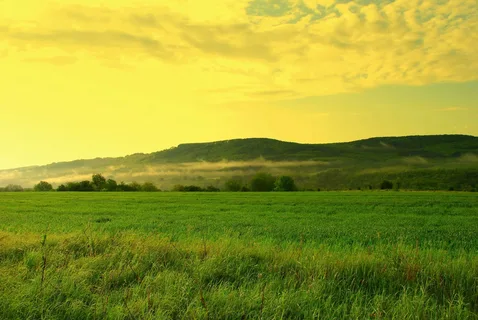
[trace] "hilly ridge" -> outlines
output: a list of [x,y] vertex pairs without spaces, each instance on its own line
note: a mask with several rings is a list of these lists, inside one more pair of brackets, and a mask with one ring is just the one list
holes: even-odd
[[[41,180],[47,180],[54,184],[87,179],[94,173],[101,173],[108,177],[121,181],[151,181],[166,189],[175,183],[210,184],[220,185],[231,176],[249,177],[259,171],[267,171],[276,174],[286,174],[294,176],[304,188],[314,188],[318,185],[333,189],[354,188],[378,183],[380,179],[388,178],[398,180],[410,180],[410,175],[420,181],[419,188],[430,189],[441,189],[449,185],[449,181],[459,185],[457,175],[470,188],[475,188],[478,183],[473,180],[478,169],[478,137],[463,135],[430,135],[426,136],[378,137],[349,142],[318,144],[304,144],[264,138],[237,139],[203,143],[185,143],[173,148],[147,154],[139,153],[117,158],[100,158],[53,163],[46,165],[4,170],[0,170],[0,186],[14,183],[29,186]],[[416,183],[410,188],[416,188]],[[429,183],[432,179],[436,183]]]
[[437,158],[457,157],[469,152],[478,152],[478,137],[463,135],[441,135],[437,136],[378,137],[350,142],[321,144],[303,144],[263,138],[238,139],[204,143],[181,144],[177,147],[153,153],[144,157],[142,161],[147,162],[184,162],[207,161],[213,162],[225,160],[234,161],[242,161],[253,160],[261,157],[271,161],[291,161],[320,160],[338,157],[355,157],[360,156],[366,159],[374,159],[381,155],[388,158],[407,156],[417,156]]

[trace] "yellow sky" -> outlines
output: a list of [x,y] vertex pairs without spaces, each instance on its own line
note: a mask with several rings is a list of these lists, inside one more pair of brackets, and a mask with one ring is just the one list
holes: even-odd
[[331,142],[385,135],[460,133],[478,135],[478,6],[476,0],[398,0],[376,1],[292,0],[214,0],[192,1],[64,0],[60,1],[4,0],[0,2],[0,156],[0,169],[99,156],[118,156],[139,152],[152,152],[185,142],[209,141],[245,137],[266,137],[299,142]]

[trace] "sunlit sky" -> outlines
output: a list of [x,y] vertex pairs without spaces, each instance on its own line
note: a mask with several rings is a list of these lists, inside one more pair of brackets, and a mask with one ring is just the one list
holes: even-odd
[[346,141],[376,136],[454,133],[478,135],[478,4],[476,0],[209,0],[102,0],[0,0],[0,169],[60,161],[158,151],[184,142],[200,142],[251,137],[268,137],[282,140],[311,143]]

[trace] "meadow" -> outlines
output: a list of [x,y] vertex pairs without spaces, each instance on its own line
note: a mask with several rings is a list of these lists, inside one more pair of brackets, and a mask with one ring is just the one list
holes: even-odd
[[235,193],[180,193],[172,192],[150,193],[0,193],[0,319],[357,319],[478,319],[478,197],[472,193],[448,192],[355,192]]

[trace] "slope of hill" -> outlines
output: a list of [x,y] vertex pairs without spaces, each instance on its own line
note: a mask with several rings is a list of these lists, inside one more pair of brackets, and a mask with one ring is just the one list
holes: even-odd
[[368,160],[398,157],[403,156],[418,156],[436,158],[456,157],[466,153],[478,151],[478,137],[463,135],[441,135],[437,136],[417,136],[372,138],[364,140],[342,143],[318,144],[304,144],[261,138],[227,140],[208,143],[182,144],[177,147],[146,155],[142,161],[155,163],[162,162],[185,162],[204,161],[215,162],[223,160],[236,161],[242,161],[253,160],[261,157],[273,161],[308,160],[321,160],[340,157]]
[[[263,138],[238,139],[205,143],[182,144],[173,148],[148,154],[140,153],[118,158],[101,158],[54,163],[47,165],[13,169],[0,171],[0,186],[14,183],[29,186],[41,180],[48,180],[54,184],[85,179],[89,179],[93,173],[100,173],[120,181],[152,181],[165,188],[175,183],[193,183],[198,184],[213,183],[218,184],[230,176],[249,176],[258,171],[268,171],[275,174],[289,174],[295,176],[304,186],[313,187],[318,183],[335,188],[347,188],[364,185],[370,181],[412,172],[421,172],[426,181],[431,180],[437,170],[447,171],[439,175],[442,179],[454,170],[478,170],[478,137],[463,135],[435,135],[429,136],[380,137],[342,143],[316,144],[303,144]],[[470,185],[474,188],[475,182],[471,181]],[[463,171],[458,174],[463,177]],[[364,179],[368,176],[374,179]]]

